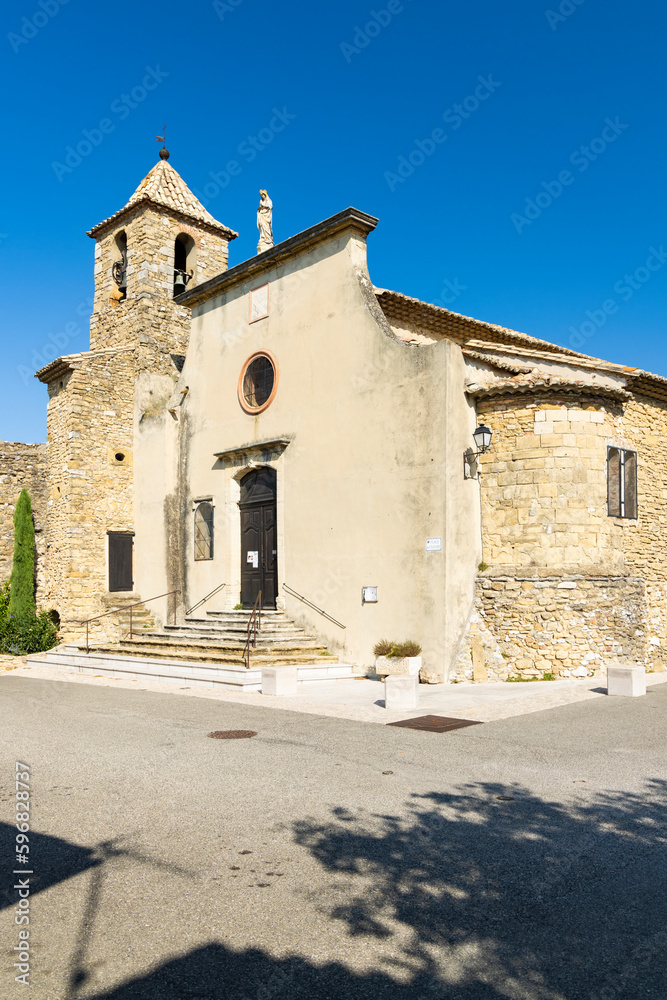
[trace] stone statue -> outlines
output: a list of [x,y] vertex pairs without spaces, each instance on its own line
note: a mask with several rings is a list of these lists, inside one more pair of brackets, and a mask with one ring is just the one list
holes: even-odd
[[260,204],[257,213],[257,224],[260,235],[259,241],[257,247],[257,254],[261,253],[273,247],[274,245],[272,229],[272,210],[273,206],[266,190],[260,189]]

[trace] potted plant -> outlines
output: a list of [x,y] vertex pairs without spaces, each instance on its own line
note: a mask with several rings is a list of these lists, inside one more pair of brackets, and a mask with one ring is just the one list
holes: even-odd
[[408,640],[403,642],[380,640],[374,647],[376,675],[384,676],[393,674],[419,676],[422,663],[421,656],[422,648],[416,641]]

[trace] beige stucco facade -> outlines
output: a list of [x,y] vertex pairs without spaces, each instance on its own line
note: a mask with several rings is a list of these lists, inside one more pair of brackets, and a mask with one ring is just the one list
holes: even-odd
[[[167,552],[167,588],[181,589],[186,610],[223,582],[227,585],[206,607],[233,608],[239,601],[241,577],[239,482],[245,473],[262,465],[275,469],[277,480],[278,605],[322,638],[343,660],[371,668],[374,644],[383,637],[417,640],[423,647],[424,665],[442,678],[458,644],[472,599],[480,551],[478,482],[462,479],[460,460],[474,428],[474,408],[461,392],[464,364],[460,350],[452,343],[409,344],[394,333],[378,304],[367,270],[365,240],[376,221],[353,211],[302,234],[287,251],[230,271],[212,291],[189,293],[195,299],[189,348],[179,383],[165,415],[137,426],[137,467],[163,453],[167,469],[135,480],[137,535],[151,540],[150,549]],[[272,404],[257,416],[245,412],[239,401],[238,381],[247,359],[258,350],[270,351],[278,368],[278,388]],[[212,561],[195,562],[192,533],[195,502],[210,499],[215,509],[215,555]],[[250,322],[250,293],[268,284],[268,316]],[[378,587],[378,603],[361,603],[363,586]],[[326,613],[327,617],[285,591],[284,583]],[[146,566],[152,590],[159,585],[159,569]],[[427,551],[427,538],[441,539],[441,551]],[[155,516],[166,492],[165,518]]]

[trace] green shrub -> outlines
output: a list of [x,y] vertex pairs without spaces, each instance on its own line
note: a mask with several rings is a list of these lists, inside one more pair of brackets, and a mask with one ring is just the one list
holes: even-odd
[[0,586],[0,653],[15,655],[24,655],[48,650],[57,644],[57,628],[49,611],[43,611],[17,615],[9,613],[11,588],[8,582]]
[[420,655],[422,651],[422,647],[416,642],[412,640],[408,640],[400,643],[395,641],[389,641],[382,638],[374,647],[374,652],[375,656],[387,656],[393,658],[415,657]]
[[23,655],[45,651],[52,648],[57,644],[57,630],[48,611],[42,611],[37,615],[7,616],[0,620],[0,652],[16,655]]
[[20,618],[35,616],[36,612],[35,601],[35,536],[31,502],[28,492],[24,488],[19,495],[14,513],[14,543],[13,566],[10,581],[10,590],[9,611],[10,615]]

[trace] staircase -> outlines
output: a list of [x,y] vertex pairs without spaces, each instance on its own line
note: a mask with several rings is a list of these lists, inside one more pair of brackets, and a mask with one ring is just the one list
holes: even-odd
[[136,680],[147,679],[185,682],[190,686],[201,684],[241,690],[261,690],[261,669],[266,666],[296,666],[300,684],[322,680],[348,679],[359,674],[353,667],[343,664],[312,636],[298,626],[281,611],[261,611],[261,629],[257,632],[256,646],[250,648],[250,665],[247,669],[245,650],[251,611],[240,611],[208,612],[204,618],[187,617],[182,625],[171,625],[138,634],[133,630],[132,638],[128,636],[115,643],[108,642],[91,645],[88,654],[84,644],[69,644],[28,659],[28,664],[46,663],[67,668],[77,667],[82,671]]

